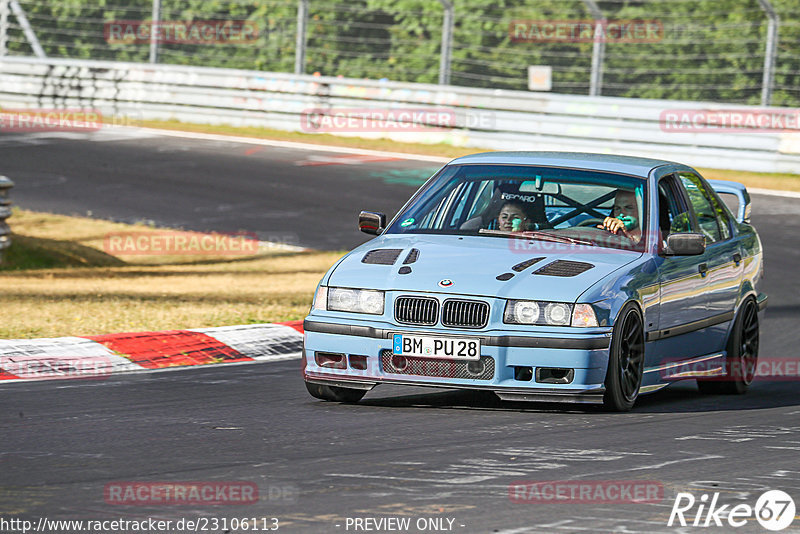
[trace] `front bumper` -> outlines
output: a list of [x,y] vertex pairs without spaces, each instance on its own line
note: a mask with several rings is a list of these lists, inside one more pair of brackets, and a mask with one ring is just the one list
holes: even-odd
[[[368,390],[382,383],[445,388],[493,390],[502,400],[558,401],[565,402],[602,403],[611,334],[611,328],[599,328],[587,333],[542,331],[537,333],[491,329],[478,331],[399,326],[384,323],[309,317],[305,320],[304,379],[313,383]],[[464,361],[432,359],[417,363],[436,371],[419,374],[400,372],[387,362],[392,348],[392,336],[397,333],[477,337],[481,339],[481,360],[491,359],[492,371],[474,379],[464,374]],[[366,369],[357,369],[348,364],[343,370],[319,366],[314,358],[317,352],[340,354],[349,363],[351,356],[366,357]],[[572,370],[568,384],[539,382],[539,369],[567,369]],[[528,380],[521,379],[518,368],[531,368]]]

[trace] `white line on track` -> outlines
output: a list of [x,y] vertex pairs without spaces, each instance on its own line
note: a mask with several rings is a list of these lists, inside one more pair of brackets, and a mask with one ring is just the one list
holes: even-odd
[[800,192],[777,190],[766,189],[760,188],[752,188],[748,187],[747,191],[752,194],[776,196],[787,198],[800,198]]
[[184,138],[238,143],[316,151],[320,151],[396,158],[400,159],[441,163],[446,163],[454,159],[436,156],[364,149],[336,146],[317,144],[274,140],[248,137],[214,134],[145,128],[140,128],[143,132],[160,135]]
[[[353,148],[309,143],[294,142],[238,136],[181,131],[177,130],[166,130],[151,128],[137,128],[142,132],[151,134],[194,139],[229,142],[295,149],[376,156],[396,158],[400,159],[441,163],[447,163],[454,158],[406,153]],[[800,198],[800,192],[755,188],[748,188],[749,192],[754,194],[776,196],[788,198]],[[482,151],[476,148],[476,152]]]

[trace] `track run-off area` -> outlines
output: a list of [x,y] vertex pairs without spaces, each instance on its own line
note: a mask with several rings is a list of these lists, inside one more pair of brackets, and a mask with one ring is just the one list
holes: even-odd
[[[756,381],[745,396],[702,396],[693,382],[680,383],[640,399],[632,412],[619,414],[569,405],[504,403],[489,395],[382,385],[356,405],[319,402],[307,394],[297,359],[115,376],[104,379],[0,383],[0,510],[5,517],[93,519],[278,518],[281,532],[361,532],[383,518],[410,518],[411,532],[495,532],[499,533],[731,531],[731,527],[667,526],[676,493],[719,495],[717,505],[754,504],[764,490],[781,489],[800,501],[800,388],[797,381]],[[0,135],[0,172],[16,182],[11,199],[22,208],[205,231],[253,231],[261,239],[326,250],[346,250],[368,239],[355,228],[359,209],[395,213],[416,188],[442,164],[433,158],[406,158],[164,135],[151,131],[118,130],[84,134]],[[769,306],[761,330],[760,358],[797,358],[800,339],[796,326],[800,315],[800,198],[753,194],[753,220],[764,245]],[[173,481],[242,481],[258,487],[258,499],[234,505],[170,504],[121,505],[108,497],[115,483]],[[648,502],[611,503],[519,502],[508,490],[514,482],[543,481],[652,481],[663,487],[663,498]],[[735,532],[766,532],[756,521],[748,521]],[[784,532],[800,532],[799,519]]]

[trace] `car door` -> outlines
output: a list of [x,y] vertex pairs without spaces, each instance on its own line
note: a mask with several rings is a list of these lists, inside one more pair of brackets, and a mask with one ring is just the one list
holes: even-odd
[[[708,262],[705,254],[697,256],[659,256],[657,261],[659,277],[659,311],[657,328],[648,334],[648,341],[658,341],[654,347],[655,361],[684,359],[705,354],[707,347],[692,329],[692,325],[701,324],[709,315],[707,288],[707,278],[703,271],[702,265]],[[658,184],[659,206],[659,230],[662,247],[668,234],[694,232],[697,225],[689,201],[679,181],[674,174],[661,179]]]
[[743,266],[740,243],[735,237],[727,209],[711,187],[700,177],[694,173],[682,172],[678,175],[692,203],[700,230],[706,237],[707,243],[705,257],[706,269],[706,287],[708,314],[704,343],[710,344],[709,352],[716,352],[724,349],[727,338],[728,327],[733,315],[743,274]]

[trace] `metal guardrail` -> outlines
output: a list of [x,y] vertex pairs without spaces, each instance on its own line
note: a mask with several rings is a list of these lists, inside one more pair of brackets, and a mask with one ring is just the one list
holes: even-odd
[[5,220],[11,216],[11,201],[9,197],[9,190],[15,185],[11,180],[4,176],[0,176],[0,264],[3,260],[4,252],[11,244],[11,231]]
[[340,134],[387,138],[406,142],[447,143],[459,146],[509,150],[562,150],[625,154],[676,160],[696,166],[751,171],[800,173],[800,130],[766,131],[664,131],[662,114],[671,110],[771,111],[779,115],[798,110],[677,101],[596,97],[300,75],[242,70],[111,62],[8,57],[0,59],[0,106],[7,108],[91,108],[108,115],[202,123],[263,127],[291,131],[303,131],[303,113],[311,109],[399,109],[452,110],[457,126],[439,130],[346,132]]

